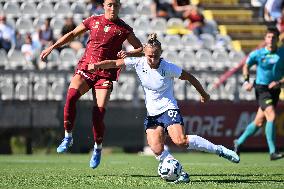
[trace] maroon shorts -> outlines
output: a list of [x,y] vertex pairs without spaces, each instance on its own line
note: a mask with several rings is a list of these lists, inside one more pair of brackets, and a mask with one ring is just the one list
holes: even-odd
[[112,83],[111,79],[96,75],[95,75],[84,70],[76,70],[75,74],[77,74],[81,76],[86,81],[90,88],[99,89],[113,89],[113,81]]

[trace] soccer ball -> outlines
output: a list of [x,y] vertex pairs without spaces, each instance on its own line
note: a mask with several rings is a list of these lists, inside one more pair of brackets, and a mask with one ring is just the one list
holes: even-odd
[[162,178],[167,181],[174,181],[178,179],[181,174],[182,170],[182,166],[179,162],[178,160],[174,159],[165,159],[164,161],[159,164],[158,169],[158,173],[161,177]]

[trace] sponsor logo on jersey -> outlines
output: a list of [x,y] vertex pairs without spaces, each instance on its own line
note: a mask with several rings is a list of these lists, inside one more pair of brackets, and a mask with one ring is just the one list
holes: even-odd
[[271,99],[267,99],[266,101],[265,99],[265,104],[270,104],[274,101]]
[[106,87],[110,85],[110,81],[106,81],[104,82],[103,82],[101,86],[102,86]]
[[101,22],[96,22],[94,26],[92,27],[96,29],[97,27],[98,29],[98,27],[100,23]]

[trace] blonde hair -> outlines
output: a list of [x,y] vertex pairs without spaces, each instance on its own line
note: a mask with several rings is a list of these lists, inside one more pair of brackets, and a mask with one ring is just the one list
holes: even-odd
[[146,48],[146,46],[155,47],[159,47],[157,48],[161,49],[161,42],[157,39],[157,35],[156,33],[153,33],[149,34],[147,42],[145,45]]

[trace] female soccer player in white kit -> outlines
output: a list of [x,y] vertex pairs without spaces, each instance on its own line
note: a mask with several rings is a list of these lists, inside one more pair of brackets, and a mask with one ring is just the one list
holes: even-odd
[[[235,163],[239,163],[240,159],[238,155],[233,151],[226,148],[220,145],[216,145],[201,137],[196,135],[185,135],[183,127],[183,119],[180,113],[178,105],[173,93],[173,79],[176,78],[189,81],[201,95],[201,102],[206,102],[211,98],[205,91],[198,80],[192,75],[174,64],[167,62],[165,59],[161,58],[162,49],[161,48],[161,44],[157,39],[157,34],[150,34],[147,44],[144,47],[145,56],[141,57],[128,57],[124,59],[112,60],[107,60],[94,64],[90,64],[88,68],[91,72],[99,68],[106,69],[111,68],[124,67],[128,70],[133,69],[136,71],[145,94],[145,102],[147,110],[147,116],[144,123],[148,144],[160,162],[167,158],[173,158],[171,154],[164,149],[165,134],[168,134],[174,143],[178,146],[211,153],[214,153]],[[184,177],[178,180],[184,181]],[[190,181],[188,177],[187,182]]]

